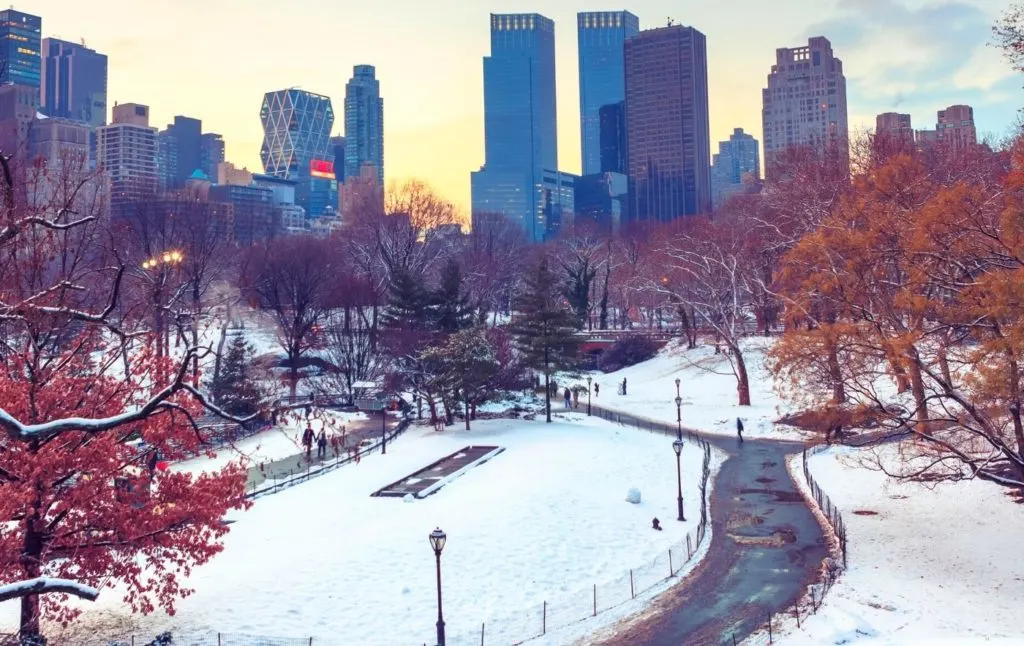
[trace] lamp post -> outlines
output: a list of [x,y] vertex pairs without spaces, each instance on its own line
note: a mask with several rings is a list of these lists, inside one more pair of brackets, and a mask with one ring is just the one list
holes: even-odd
[[680,393],[680,388],[681,380],[676,377],[675,382],[677,394],[675,401],[677,408],[677,440],[682,441],[681,426],[681,409],[682,399]]
[[589,417],[591,414],[591,401],[592,381],[592,377],[588,376],[587,378],[588,388],[587,413]]
[[386,407],[386,400],[381,404],[382,422],[382,455],[386,455]]
[[439,527],[429,534],[429,540],[436,557],[437,597],[438,618],[436,623],[437,635],[437,642],[438,646],[445,646],[445,624],[443,619],[442,606],[441,565],[441,554],[446,542],[446,535]]
[[684,510],[681,486],[681,455],[684,443],[681,439],[676,439],[671,445],[676,456],[677,468],[677,495],[678,521],[682,522],[685,521]]

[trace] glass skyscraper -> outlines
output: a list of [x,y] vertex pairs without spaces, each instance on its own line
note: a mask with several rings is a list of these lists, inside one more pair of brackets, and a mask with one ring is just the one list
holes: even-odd
[[384,176],[383,113],[383,100],[380,96],[379,82],[375,77],[375,68],[370,65],[355,65],[352,79],[346,84],[346,92],[344,105],[345,139],[345,161],[343,177],[359,177],[362,165],[369,163],[376,167],[379,184],[383,186]]
[[0,76],[0,83],[11,83],[33,87],[38,91],[41,85],[41,18],[12,9],[0,11],[0,58],[4,63]]
[[264,98],[260,114],[264,135],[261,151],[261,158],[266,174],[296,181],[296,203],[303,207],[309,217],[320,217],[328,205],[334,206],[337,202],[337,184],[333,161],[334,153],[330,144],[331,131],[334,120],[333,108],[329,97],[294,88],[267,93]]
[[65,118],[83,122],[95,127],[105,125],[107,116],[108,57],[82,45],[47,37],[42,42],[41,100],[42,112],[51,117]]
[[545,170],[556,171],[558,167],[554,30],[554,21],[537,14],[491,14],[491,55],[484,58],[485,164],[480,170],[471,174],[473,215],[501,214],[522,224],[529,238],[536,241],[544,239],[547,232],[545,217],[546,197],[543,184]]
[[719,142],[719,152],[714,154],[711,172],[711,179],[713,204],[716,209],[732,195],[744,191],[745,182],[750,182],[752,191],[760,179],[759,141],[741,128],[735,128],[729,140]]
[[577,15],[582,160],[583,175],[596,174],[608,169],[602,169],[601,154],[600,110],[603,106],[621,103],[625,98],[624,41],[639,32],[639,18],[628,11],[614,12],[582,12]]

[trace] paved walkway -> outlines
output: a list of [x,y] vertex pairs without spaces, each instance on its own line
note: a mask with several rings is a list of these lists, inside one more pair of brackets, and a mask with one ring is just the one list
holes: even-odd
[[802,450],[803,444],[768,440],[747,440],[741,444],[735,438],[696,433],[728,454],[715,479],[710,502],[712,533],[708,554],[684,582],[659,595],[642,617],[628,619],[613,629],[614,636],[597,643],[610,645],[689,646],[719,646],[742,640],[765,623],[769,614],[789,610],[816,578],[828,550],[822,528],[797,489],[786,468],[787,457]]
[[[378,441],[382,435],[382,425],[380,413],[371,413],[370,419],[346,421],[345,450],[338,454],[328,445],[326,458],[321,460],[316,457],[316,445],[313,446],[312,459],[307,459],[304,450],[291,456],[268,462],[249,468],[248,472],[247,491],[257,487],[269,479],[279,479],[308,470],[313,467],[325,463],[330,463],[338,459],[346,457],[348,449],[357,447],[362,440],[367,439]],[[390,414],[387,417],[387,431],[391,431],[400,422],[401,416]],[[283,432],[276,428],[266,432]]]

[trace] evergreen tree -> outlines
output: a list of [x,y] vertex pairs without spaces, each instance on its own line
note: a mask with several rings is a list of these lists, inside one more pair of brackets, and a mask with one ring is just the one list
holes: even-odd
[[545,388],[546,420],[551,423],[550,378],[555,372],[573,369],[579,344],[576,332],[577,320],[573,312],[566,306],[557,276],[550,270],[546,256],[540,262],[536,268],[527,274],[526,289],[517,307],[520,317],[513,327],[517,345],[523,356],[524,364],[544,374]]
[[384,323],[386,327],[408,330],[425,330],[428,323],[428,308],[430,304],[430,295],[425,288],[421,277],[403,267],[398,267],[392,273],[389,289],[389,304],[384,316]]
[[443,345],[429,347],[422,355],[424,364],[431,366],[439,390],[450,391],[456,395],[458,402],[464,405],[466,430],[470,430],[470,419],[477,406],[484,403],[497,394],[499,384],[495,383],[502,369],[494,347],[487,336],[485,327],[467,329],[451,334]]
[[227,354],[223,359],[219,373],[210,384],[211,395],[214,403],[226,412],[239,417],[249,416],[259,410],[264,395],[259,386],[249,373],[248,368],[253,356],[253,348],[242,335],[237,335],[231,342]]
[[469,328],[473,326],[473,310],[468,292],[463,289],[463,279],[460,266],[456,261],[450,259],[442,269],[439,287],[432,295],[431,311],[432,325],[436,331],[446,334],[451,334]]

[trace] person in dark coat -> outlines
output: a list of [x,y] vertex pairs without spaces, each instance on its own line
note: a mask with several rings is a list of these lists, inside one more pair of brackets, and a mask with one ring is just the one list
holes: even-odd
[[595,382],[593,385],[594,391],[594,397],[597,398],[599,394],[599,384]]
[[301,439],[306,455],[307,459],[311,459],[311,453],[314,436],[314,432],[311,426],[308,423]]
[[325,430],[322,429],[317,437],[317,443],[318,459],[323,459],[326,457],[327,441]]
[[627,379],[624,377],[622,381],[622,395],[626,395],[627,393]]
[[743,433],[744,427],[741,419],[738,416],[736,420],[736,425],[738,437],[740,442],[743,443]]
[[571,398],[572,397],[571,392],[569,388],[565,388],[564,392],[564,396],[565,408],[571,408]]

